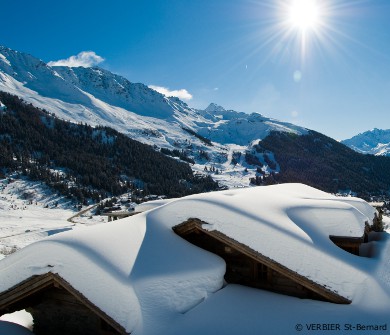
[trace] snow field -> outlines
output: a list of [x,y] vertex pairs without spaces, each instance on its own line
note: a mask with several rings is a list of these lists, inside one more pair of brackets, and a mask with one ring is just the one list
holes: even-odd
[[[295,324],[324,323],[386,323],[390,306],[390,265],[390,244],[386,234],[383,239],[370,242],[377,248],[374,258],[357,257],[341,250],[329,240],[329,235],[360,236],[366,220],[373,217],[374,209],[358,198],[339,198],[301,184],[286,184],[274,186],[231,190],[196,195],[165,202],[159,207],[126,219],[54,235],[27,247],[1,261],[0,270],[2,274],[1,292],[34,274],[57,273],[98,307],[107,313],[130,332],[141,335],[168,334],[220,334],[285,334],[294,333]],[[225,263],[221,258],[189,243],[174,233],[171,228],[191,217],[195,217],[209,223],[204,229],[217,230],[229,236],[319,284],[353,300],[351,305],[340,305],[285,296],[256,289],[224,283]]]

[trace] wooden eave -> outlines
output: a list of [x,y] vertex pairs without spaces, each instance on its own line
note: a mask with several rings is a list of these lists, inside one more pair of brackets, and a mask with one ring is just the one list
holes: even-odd
[[337,236],[331,235],[329,237],[332,242],[337,243],[356,243],[356,244],[365,242],[364,241],[364,235],[360,237],[341,236]]
[[222,233],[216,230],[212,230],[210,231],[202,228],[202,225],[207,223],[195,218],[192,218],[172,228],[180,237],[194,232],[199,231],[225,244],[234,248],[238,251],[256,261],[261,263],[275,271],[287,277],[293,281],[316,293],[326,299],[327,301],[339,304],[350,304],[352,301],[344,297],[311,280],[306,277],[301,275],[281,264],[258,252],[245,245]]
[[12,306],[21,302],[32,295],[52,286],[57,288],[61,288],[65,290],[79,301],[90,310],[112,327],[120,334],[124,335],[128,335],[123,326],[122,326],[91,302],[81,293],[75,289],[65,280],[55,273],[48,272],[48,273],[41,275],[36,275],[31,277],[11,288],[1,293],[0,294],[0,315],[13,312]]

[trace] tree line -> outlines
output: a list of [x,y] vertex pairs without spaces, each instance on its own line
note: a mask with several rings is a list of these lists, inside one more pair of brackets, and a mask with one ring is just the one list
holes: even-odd
[[363,198],[367,199],[373,195],[390,194],[390,157],[368,155],[364,155],[356,152],[344,145],[322,134],[310,130],[307,135],[300,136],[290,133],[273,132],[254,147],[259,152],[273,151],[276,160],[280,166],[280,173],[272,175],[267,182],[283,183],[288,182],[297,182],[304,183],[328,192],[336,193],[341,190],[351,190]]
[[60,120],[50,113],[25,102],[19,98],[4,92],[0,92],[0,100],[7,106],[6,110],[1,112],[0,135],[0,170],[3,176],[8,172],[18,171],[34,180],[39,180],[43,181],[63,194],[75,197],[80,200],[87,198],[98,199],[107,195],[117,195],[136,189],[142,189],[144,194],[153,194],[177,197],[189,194],[209,191],[219,189],[218,184],[209,176],[198,175],[194,174],[189,165],[166,156],[147,145],[134,140],[108,127],[92,127],[86,124],[77,124]]

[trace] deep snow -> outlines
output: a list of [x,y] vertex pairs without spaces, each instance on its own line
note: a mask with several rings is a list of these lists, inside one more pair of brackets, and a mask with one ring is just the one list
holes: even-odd
[[34,182],[28,181],[22,178],[15,179],[11,178],[11,182],[9,179],[0,179],[0,259],[9,254],[34,242],[38,241],[47,236],[53,235],[63,231],[101,223],[108,220],[100,216],[93,216],[89,213],[73,219],[71,223],[68,219],[77,213],[72,203],[64,197],[56,194],[48,187],[39,182]]
[[[301,184],[286,184],[273,186],[224,191],[190,196],[168,202],[159,207],[123,220],[54,235],[27,247],[0,261],[0,292],[35,274],[42,274],[48,271],[57,273],[95,304],[134,334],[238,334],[295,334],[295,324],[323,323],[348,324],[385,324],[388,320],[388,311],[390,307],[390,240],[387,234],[382,234],[382,239],[370,242],[375,250],[374,258],[365,258],[352,255],[340,249],[329,240],[329,235],[358,236],[362,234],[365,221],[372,219],[375,210],[363,201],[355,198],[339,198]],[[171,228],[191,217],[196,217],[210,224],[213,229],[232,235],[238,241],[296,271],[352,300],[351,305],[340,305],[290,297],[237,285],[224,285],[225,264],[222,259],[187,242],[175,234]],[[336,334],[354,334],[354,332],[343,330]],[[304,329],[303,333],[314,333]]]

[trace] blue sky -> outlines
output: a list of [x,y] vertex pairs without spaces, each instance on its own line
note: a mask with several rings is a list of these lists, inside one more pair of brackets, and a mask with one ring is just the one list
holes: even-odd
[[[321,0],[320,20],[316,27],[303,32],[286,20],[288,10],[294,0],[154,0],[70,1],[62,2],[21,0],[17,1],[0,0],[1,15],[0,44],[29,53],[47,62],[67,59],[84,51],[91,51],[102,58],[99,66],[124,76],[133,82],[139,82],[185,93],[186,102],[192,107],[205,108],[212,101],[226,108],[250,113],[258,112],[267,116],[295,123],[323,133],[337,139],[344,139],[375,127],[385,129],[390,129],[390,0]],[[302,46],[303,33],[306,39],[304,52]]]

